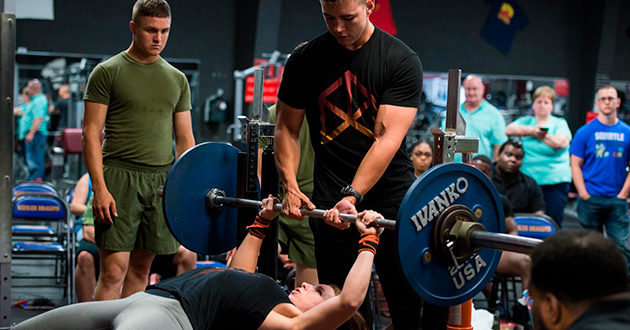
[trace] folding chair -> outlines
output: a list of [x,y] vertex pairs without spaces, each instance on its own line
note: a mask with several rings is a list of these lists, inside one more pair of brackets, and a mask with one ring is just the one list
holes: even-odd
[[[12,252],[13,260],[39,260],[43,262],[38,263],[37,274],[20,274],[14,273],[11,277],[19,281],[13,281],[13,287],[63,287],[68,304],[72,302],[73,271],[74,237],[71,233],[72,229],[72,222],[67,204],[64,200],[57,196],[49,193],[26,193],[15,197],[13,201]],[[52,275],[44,275],[46,265],[51,264],[43,260],[53,260]],[[33,279],[30,281],[20,281],[20,279]],[[14,262],[14,266],[20,264]]]

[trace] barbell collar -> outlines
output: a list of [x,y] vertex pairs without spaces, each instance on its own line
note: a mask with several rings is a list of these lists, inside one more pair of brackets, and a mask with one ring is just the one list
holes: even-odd
[[[206,202],[209,208],[215,208],[221,207],[224,205],[232,207],[262,208],[262,202],[254,200],[225,196],[224,192],[216,188],[211,188],[206,195]],[[374,226],[388,229],[395,230],[396,222],[395,220],[381,219],[376,219],[373,223]],[[302,215],[311,217],[320,218],[324,217],[325,210],[317,209],[310,210],[305,208],[300,209]],[[356,215],[340,213],[339,216],[342,221],[349,223],[354,223],[357,219]],[[278,212],[282,211],[282,203],[275,203],[273,209]]]
[[477,247],[488,248],[498,250],[515,252],[520,253],[530,254],[533,248],[542,242],[542,240],[500,233],[495,233],[477,230],[475,230],[470,233],[470,239],[473,245]]

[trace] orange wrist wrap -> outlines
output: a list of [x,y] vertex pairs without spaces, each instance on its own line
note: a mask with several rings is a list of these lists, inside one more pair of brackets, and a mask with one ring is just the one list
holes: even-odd
[[376,250],[378,246],[379,242],[379,238],[377,235],[371,234],[367,234],[363,233],[359,241],[359,247],[358,252],[367,251],[371,252],[376,255]]

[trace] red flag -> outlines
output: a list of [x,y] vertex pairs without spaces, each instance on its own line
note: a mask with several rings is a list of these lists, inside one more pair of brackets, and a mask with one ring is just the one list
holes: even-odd
[[384,31],[390,34],[395,35],[397,34],[397,29],[394,22],[390,4],[390,0],[375,0],[375,9],[370,16],[370,21]]

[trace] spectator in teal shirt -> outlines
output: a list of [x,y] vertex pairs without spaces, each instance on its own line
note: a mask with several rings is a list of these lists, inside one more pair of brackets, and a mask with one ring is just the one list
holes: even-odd
[[[505,132],[505,120],[498,109],[484,99],[485,91],[485,87],[481,78],[475,75],[468,75],[464,80],[463,85],[465,92],[465,102],[461,104],[459,111],[466,123],[466,130],[465,135],[469,137],[474,137],[479,139],[478,152],[477,154],[484,155],[495,161],[498,159],[498,149],[507,139]],[[457,153],[454,160],[461,163],[461,154]],[[445,129],[445,122],[443,119],[442,124],[442,129]]]
[[555,99],[555,91],[548,86],[541,86],[536,89],[533,96],[533,101],[534,116],[529,115],[517,119],[507,127],[506,134],[520,136],[525,152],[525,157],[520,171],[530,176],[540,185],[544,195],[546,209],[545,213],[550,216],[561,226],[571,179],[569,144],[572,137],[571,132],[565,119],[551,115]]
[[29,170],[29,181],[42,181],[44,176],[44,164],[46,148],[47,146],[46,141],[48,133],[47,127],[48,115],[48,100],[42,91],[42,84],[38,79],[29,80],[27,87],[30,100],[27,104],[23,105],[21,111],[13,111],[17,115],[21,115],[18,128],[18,140],[23,141],[24,145],[26,163]]

